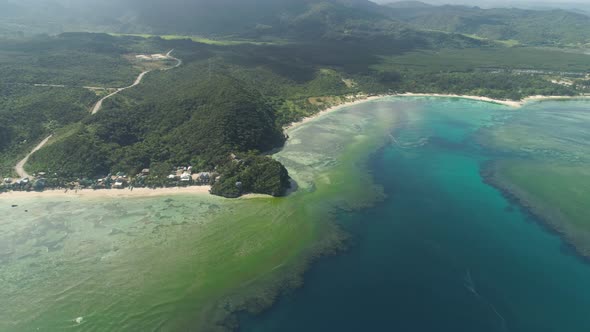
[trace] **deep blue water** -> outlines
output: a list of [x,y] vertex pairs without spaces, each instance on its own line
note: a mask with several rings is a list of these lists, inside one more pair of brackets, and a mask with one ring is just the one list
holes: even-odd
[[372,208],[350,214],[341,215],[340,222],[353,236],[351,248],[344,254],[323,259],[316,263],[305,276],[305,286],[282,298],[273,308],[258,316],[241,317],[242,331],[252,332],[281,331],[345,331],[474,332],[518,331],[535,332],[590,332],[590,265],[570,253],[557,236],[546,231],[530,216],[511,204],[496,190],[483,182],[479,173],[481,166],[489,157],[472,140],[475,131],[506,111],[498,108],[464,101],[444,103],[426,102],[404,111],[406,120],[391,132],[397,139],[376,154],[370,166],[377,182],[385,188],[388,199]]

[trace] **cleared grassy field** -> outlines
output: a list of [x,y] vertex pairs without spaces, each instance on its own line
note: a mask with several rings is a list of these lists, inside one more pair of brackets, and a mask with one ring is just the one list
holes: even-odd
[[243,40],[211,39],[203,37],[197,36],[173,35],[164,35],[142,34],[126,34],[112,33],[109,35],[116,36],[132,36],[137,37],[148,38],[159,37],[165,40],[179,40],[188,39],[196,42],[205,44],[214,45],[224,46],[245,44],[260,45],[285,44],[285,41],[267,41],[269,42],[261,41]]

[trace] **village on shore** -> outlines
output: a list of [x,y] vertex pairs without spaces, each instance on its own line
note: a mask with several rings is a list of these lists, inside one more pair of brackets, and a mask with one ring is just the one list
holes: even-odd
[[197,186],[210,186],[220,179],[220,175],[214,172],[195,172],[193,166],[181,166],[173,168],[168,176],[153,175],[150,169],[144,169],[133,177],[121,172],[94,179],[87,178],[72,180],[67,180],[59,178],[57,174],[49,175],[45,172],[40,172],[35,174],[31,177],[27,177],[19,179],[8,178],[4,178],[0,184],[0,193],[13,191],[28,192],[41,192],[47,190],[82,190],[86,189],[95,190],[106,190],[113,189],[118,190],[127,189],[132,190],[135,188],[148,188],[152,189]]

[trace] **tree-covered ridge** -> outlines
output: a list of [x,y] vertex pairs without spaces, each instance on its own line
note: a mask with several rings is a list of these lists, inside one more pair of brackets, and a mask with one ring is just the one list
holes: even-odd
[[129,38],[118,38],[105,34],[69,33],[51,37],[47,36],[40,36],[15,40],[0,40],[0,82],[12,84],[48,84],[65,85],[71,87],[93,86],[116,87],[126,86],[135,79],[140,70],[135,68],[123,57],[126,54],[141,50],[149,51],[151,45],[146,44],[146,40]]
[[[111,172],[124,172],[132,175],[156,163],[167,161],[175,165],[193,165],[199,169],[211,170],[232,152],[253,150],[265,151],[281,145],[284,139],[280,128],[276,125],[274,110],[263,101],[258,93],[230,77],[221,75],[201,80],[181,80],[172,73],[164,73],[157,80],[147,80],[146,85],[139,88],[131,94],[141,97],[135,99],[129,95],[118,98],[106,105],[104,110],[83,122],[83,126],[35,155],[31,160],[30,169],[35,170],[49,169],[58,170],[66,177],[103,176]],[[78,149],[76,153],[68,152],[69,147],[77,147],[83,145],[91,148]],[[191,73],[204,78],[208,73],[196,71]]]
[[117,38],[104,34],[69,33],[57,36],[39,36],[14,40],[0,39],[0,138],[0,172],[4,177],[12,175],[17,158],[21,158],[45,137],[79,122],[88,116],[92,106],[106,90],[84,88],[85,86],[114,88],[131,84],[141,70],[123,56],[135,52],[152,52],[160,49],[155,39],[150,41],[140,38]]
[[322,38],[326,39],[391,35],[403,33],[408,30],[433,30],[472,35],[487,39],[516,41],[530,45],[584,45],[590,43],[590,17],[583,13],[563,10],[528,10],[511,8],[483,9],[476,7],[448,5],[434,6],[415,1],[405,1],[388,5],[379,5],[367,0],[172,0],[110,0],[100,1],[82,0],[78,1],[58,0],[47,2],[40,0],[8,0],[0,4],[0,36],[15,38],[42,32],[56,34],[69,31],[95,31],[119,33],[136,33],[210,36],[220,38],[242,38],[276,41],[276,40]]
[[582,46],[590,43],[590,16],[583,13],[556,9],[552,10],[529,10],[513,8],[484,9],[476,7],[449,5],[439,6],[432,6],[417,2],[390,3],[389,17],[404,22],[420,29],[428,29],[473,35],[484,38],[495,40],[514,40],[524,44],[535,45],[566,46]]
[[8,0],[0,4],[0,12],[8,13],[0,16],[0,33],[4,25],[5,35],[14,35],[39,32],[58,33],[68,31],[95,31],[129,33],[208,35],[222,36],[261,32],[265,34],[270,31],[275,35],[296,34],[303,23],[319,23],[308,28],[312,28],[330,24],[326,19],[335,21],[374,20],[378,11],[379,6],[367,0],[195,0],[188,1],[178,0],[163,1],[159,0],[134,0],[78,1],[56,0],[49,3],[38,0]]
[[15,163],[16,157],[29,150],[41,140],[54,131],[80,121],[87,115],[90,105],[98,99],[95,93],[81,88],[68,89],[47,87],[37,87],[22,85],[9,85],[0,83],[0,161],[0,173],[5,176],[10,176]]

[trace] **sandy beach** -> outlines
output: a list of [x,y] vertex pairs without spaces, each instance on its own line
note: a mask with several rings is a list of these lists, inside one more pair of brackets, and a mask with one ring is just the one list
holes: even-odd
[[590,96],[585,95],[581,96],[551,96],[535,95],[537,96],[532,96],[524,98],[521,102],[521,106],[527,103],[532,102],[546,101],[553,100],[557,101],[562,100],[586,100],[590,99]]
[[285,131],[287,131],[295,128],[318,118],[322,116],[333,112],[342,108],[356,105],[374,100],[377,100],[394,95],[377,95],[375,96],[357,96],[354,100],[330,107],[313,115],[304,118],[297,122],[292,123],[284,128]]
[[527,97],[521,100],[508,100],[496,99],[480,96],[466,95],[448,94],[426,93],[412,93],[408,92],[408,93],[367,96],[360,95],[353,98],[350,102],[346,102],[326,109],[318,113],[291,124],[285,127],[285,131],[290,130],[309,122],[329,113],[336,111],[342,108],[357,105],[363,103],[388,97],[428,97],[451,98],[455,98],[466,99],[503,105],[515,108],[521,108],[526,104],[532,102],[537,102],[551,100],[565,100],[590,99],[590,96],[547,96],[539,95]]
[[590,99],[590,96],[548,96],[540,95],[530,96],[518,101],[512,100],[505,100],[495,99],[487,97],[477,96],[464,95],[446,94],[426,94],[406,93],[404,94],[398,94],[393,96],[423,97],[440,97],[468,99],[473,100],[492,103],[500,104],[512,107],[517,108],[523,107],[526,103],[554,100],[579,100]]
[[465,95],[445,94],[423,93],[405,93],[401,94],[389,94],[369,96],[365,96],[361,95],[352,97],[354,100],[330,107],[311,116],[303,118],[302,120],[292,123],[284,128],[285,131],[291,130],[316,119],[322,116],[333,112],[343,108],[352,106],[371,101],[389,97],[429,97],[452,98],[460,98],[492,103],[500,104],[516,108],[522,107],[526,102],[541,99],[545,96],[530,97],[528,100],[517,101],[493,99],[486,97]]
[[124,189],[112,189],[94,190],[90,189],[70,190],[46,190],[42,192],[24,192],[16,191],[0,194],[0,200],[16,199],[21,198],[48,198],[57,197],[61,198],[65,197],[80,198],[94,198],[98,197],[103,198],[119,198],[142,197],[173,196],[171,195],[209,195],[210,186],[191,186],[189,187],[159,188],[155,189],[144,188]]
[[491,103],[499,104],[516,108],[524,106],[525,101],[521,101],[505,100],[495,99],[487,97],[466,95],[446,94],[435,94],[407,93],[402,94],[398,94],[393,96],[419,97],[432,97],[453,98],[457,98],[473,100]]

